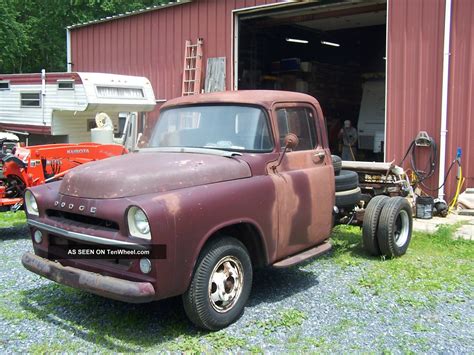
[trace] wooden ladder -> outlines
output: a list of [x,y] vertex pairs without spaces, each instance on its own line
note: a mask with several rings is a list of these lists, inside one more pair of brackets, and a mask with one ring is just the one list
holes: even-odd
[[184,66],[183,73],[182,96],[185,96],[199,94],[201,90],[202,64],[202,60],[203,54],[202,50],[203,40],[202,38],[198,38],[196,44],[192,44],[190,40],[186,40],[185,45]]

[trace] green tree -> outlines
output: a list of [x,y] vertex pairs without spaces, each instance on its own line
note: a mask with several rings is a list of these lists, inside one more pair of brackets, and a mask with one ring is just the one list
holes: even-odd
[[169,0],[133,0],[129,1],[119,0],[0,0],[0,46],[4,49],[0,55],[0,72],[38,72],[43,68],[49,71],[66,71],[66,27],[73,24],[101,18],[163,3]]
[[0,46],[1,50],[0,61],[0,72],[22,72],[21,63],[17,63],[17,58],[20,53],[25,52],[28,48],[28,42],[26,33],[23,25],[17,21],[18,16],[13,1],[9,0],[2,0],[0,3]]

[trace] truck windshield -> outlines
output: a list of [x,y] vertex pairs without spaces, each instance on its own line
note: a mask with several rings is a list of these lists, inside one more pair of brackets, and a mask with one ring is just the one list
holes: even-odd
[[250,106],[230,105],[195,105],[163,110],[153,131],[149,144],[149,148],[164,147],[178,147],[211,148],[226,150],[258,152],[271,151],[273,147],[273,143],[268,125],[267,117],[262,109]]

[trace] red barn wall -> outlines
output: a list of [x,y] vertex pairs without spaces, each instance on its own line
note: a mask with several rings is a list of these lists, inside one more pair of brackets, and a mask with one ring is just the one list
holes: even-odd
[[76,28],[71,31],[72,71],[91,71],[146,76],[151,81],[157,99],[170,99],[181,95],[185,40],[190,40],[194,43],[199,38],[204,38],[203,61],[204,65],[209,57],[226,57],[227,72],[226,85],[227,89],[232,89],[231,80],[232,10],[278,2],[274,0],[195,0],[191,2],[88,26]]
[[[452,6],[450,53],[449,89],[448,100],[448,122],[446,162],[447,168],[456,155],[457,146],[462,148],[462,161],[463,173],[466,177],[466,183],[464,187],[474,187],[474,42],[474,2],[470,0],[454,0]],[[455,174],[451,174],[447,184],[452,197],[456,183]]]
[[[387,86],[386,161],[394,160],[398,164],[403,157],[408,147],[419,131],[426,131],[439,145],[440,127],[444,26],[444,0],[389,0],[388,5],[388,20]],[[428,182],[429,187],[434,188],[438,183],[438,170]],[[419,158],[420,167],[424,168],[426,164],[427,154],[422,154]],[[409,157],[403,167],[410,168]]]

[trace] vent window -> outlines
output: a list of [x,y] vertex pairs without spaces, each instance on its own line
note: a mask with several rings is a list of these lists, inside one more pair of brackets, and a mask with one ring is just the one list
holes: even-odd
[[144,98],[144,91],[140,88],[129,88],[117,87],[101,86],[97,86],[97,93],[99,97],[108,98],[124,98],[135,99]]
[[74,81],[70,80],[59,80],[57,81],[58,89],[61,90],[74,90]]
[[9,90],[10,88],[10,82],[8,81],[0,81],[0,90]]
[[40,93],[21,93],[21,106],[24,107],[41,107],[41,97]]

